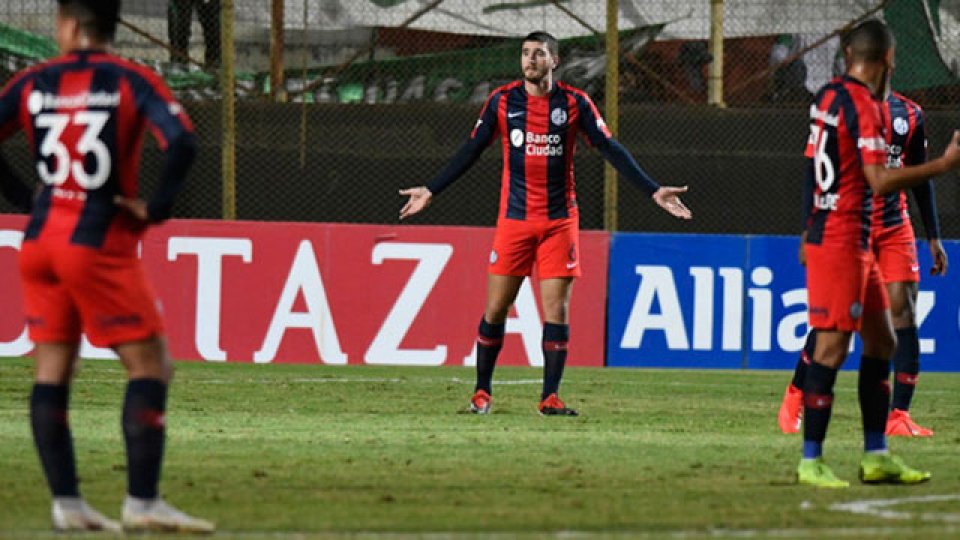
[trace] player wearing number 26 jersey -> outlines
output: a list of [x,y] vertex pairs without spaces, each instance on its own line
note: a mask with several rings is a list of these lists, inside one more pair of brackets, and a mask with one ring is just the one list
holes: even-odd
[[[161,79],[147,68],[102,51],[77,50],[17,74],[0,95],[0,139],[23,128],[31,145],[42,187],[32,202],[32,214],[24,234],[21,262],[29,331],[33,340],[71,340],[79,335],[81,318],[92,342],[103,346],[156,334],[162,329],[153,298],[136,257],[136,247],[144,229],[143,223],[114,203],[116,198],[136,199],[138,164],[145,128],[149,126],[169,157],[158,191],[146,207],[150,222],[167,219],[193,153],[192,124]],[[31,199],[22,195],[13,199],[29,203]]]

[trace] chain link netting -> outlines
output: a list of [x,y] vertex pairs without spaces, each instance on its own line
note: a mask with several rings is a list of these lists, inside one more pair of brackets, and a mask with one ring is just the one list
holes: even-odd
[[[545,29],[561,38],[560,78],[586,90],[604,111],[606,2],[592,0],[287,0],[277,5],[269,0],[125,0],[114,50],[160,71],[189,111],[201,140],[201,153],[175,211],[179,217],[220,218],[223,214],[222,192],[225,179],[222,152],[225,130],[236,132],[236,217],[243,219],[392,223],[401,204],[397,189],[427,182],[448,160],[467,137],[485,98],[494,87],[519,77],[519,39],[529,31]],[[845,25],[869,15],[884,16],[898,37],[898,62],[893,86],[925,107],[933,154],[940,152],[960,118],[950,110],[960,97],[956,75],[960,53],[960,7],[931,0],[725,0],[723,7],[723,107],[708,105],[710,69],[716,60],[710,46],[711,3],[701,0],[619,0],[619,139],[660,183],[690,185],[687,201],[697,215],[692,223],[679,223],[660,212],[630,184],[619,183],[617,229],[694,232],[795,234],[800,226],[799,196],[809,101],[817,88],[843,69],[837,34]],[[0,5],[0,83],[22,68],[57,53],[52,40],[56,4],[51,0],[8,0]],[[501,156],[495,146],[456,184],[446,191],[416,223],[493,225],[497,214]],[[581,144],[576,163],[583,229],[603,228],[604,181],[602,157]],[[235,125],[224,124],[219,74],[222,65],[221,32],[232,32],[236,86]],[[936,186],[945,237],[960,237],[957,188],[949,180]],[[3,147],[18,173],[29,178],[33,169],[23,134]],[[144,193],[151,192],[163,160],[158,148],[148,143],[141,168]],[[271,89],[271,68],[282,57],[283,85]],[[221,25],[221,10],[234,9],[230,29]],[[282,34],[271,33],[274,17],[282,17]],[[276,38],[282,37],[282,55],[271,55]]]

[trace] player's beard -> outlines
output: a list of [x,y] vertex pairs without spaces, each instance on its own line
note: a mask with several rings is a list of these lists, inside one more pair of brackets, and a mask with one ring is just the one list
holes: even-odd
[[538,85],[541,83],[546,75],[546,72],[538,70],[535,68],[530,69],[524,69],[524,77],[525,81]]

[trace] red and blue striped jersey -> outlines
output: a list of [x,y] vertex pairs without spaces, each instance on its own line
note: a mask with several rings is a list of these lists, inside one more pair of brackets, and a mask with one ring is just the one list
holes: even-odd
[[556,82],[547,96],[533,96],[527,93],[522,81],[515,81],[493,91],[487,100],[471,137],[484,145],[490,144],[496,135],[500,134],[503,158],[500,208],[499,217],[520,220],[542,220],[578,217],[578,211],[576,198],[573,160],[577,142],[577,134],[582,131],[589,143],[595,146],[612,137],[595,105],[586,93],[562,82]]
[[[881,111],[886,141],[888,145],[887,168],[897,168],[921,164],[927,162],[927,141],[922,110],[916,103],[893,91],[884,102]],[[872,226],[876,231],[901,225],[910,222],[906,190],[875,196],[873,202],[874,207],[872,219]]]
[[186,135],[192,136],[193,126],[184,111],[160,77],[148,68],[102,51],[74,51],[20,72],[0,93],[0,142],[22,128],[31,146],[42,188],[37,196],[25,235],[26,240],[44,238],[104,249],[132,252],[143,230],[143,225],[117,209],[114,200],[118,194],[128,198],[137,198],[139,161],[145,128],[150,127],[162,148]]
[[861,249],[868,249],[873,195],[862,168],[868,165],[885,165],[887,158],[887,145],[884,139],[879,105],[866,85],[855,79],[844,76],[833,80],[819,91],[810,109],[811,129],[805,153],[812,163],[814,181],[812,206],[807,217],[807,243],[827,244],[859,245]]

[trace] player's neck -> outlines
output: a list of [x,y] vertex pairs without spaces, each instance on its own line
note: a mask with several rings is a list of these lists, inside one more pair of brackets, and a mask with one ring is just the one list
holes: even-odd
[[877,95],[877,91],[882,82],[884,74],[883,66],[865,63],[853,63],[846,72],[847,76],[856,80],[868,86],[872,94]]
[[76,51],[92,51],[107,52],[110,44],[92,39],[86,36],[79,36],[75,39],[73,39],[66,43],[61,44],[61,52],[65,54]]
[[552,73],[549,73],[537,82],[532,82],[528,80],[524,80],[524,86],[527,94],[532,96],[541,97],[548,95],[553,86]]

